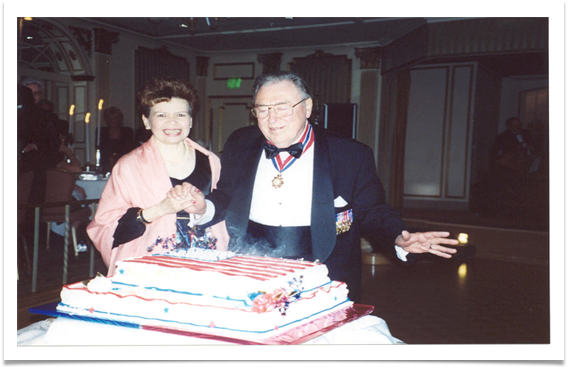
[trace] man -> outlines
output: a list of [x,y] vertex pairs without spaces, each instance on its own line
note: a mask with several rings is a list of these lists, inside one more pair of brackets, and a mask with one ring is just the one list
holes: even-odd
[[58,163],[59,157],[58,153],[61,143],[56,125],[57,116],[41,108],[36,104],[40,101],[44,85],[38,80],[27,78],[18,88],[18,172],[22,173],[31,170],[35,171],[32,193],[30,197],[30,203],[41,203],[44,199],[46,169],[53,167]]
[[43,82],[33,78],[28,78],[22,82],[22,86],[23,85],[28,88],[32,91],[33,98],[36,105],[39,104],[40,100],[42,99],[44,87]]
[[506,120],[506,126],[507,130],[501,133],[497,136],[489,154],[490,156],[490,164],[499,167],[504,166],[516,171],[523,171],[528,170],[529,166],[532,161],[531,152],[533,142],[531,133],[527,130],[522,128],[521,120],[517,117],[511,117]]
[[534,195],[529,174],[537,171],[541,158],[533,150],[533,141],[531,133],[527,130],[522,128],[521,120],[517,117],[509,117],[506,121],[506,130],[496,136],[495,140],[489,151],[488,170],[482,174],[472,189],[471,209],[483,215],[492,216],[503,215],[509,217],[517,214],[522,215],[523,209],[532,206],[526,201]]
[[[34,106],[28,106],[29,102],[26,101],[26,108],[33,111],[30,113],[34,116],[29,118],[29,126],[27,130],[27,141],[21,152],[27,153],[39,150],[41,155],[47,155],[51,156],[55,154],[59,148],[60,142],[57,126],[58,118],[53,112],[40,107],[40,103],[44,89],[43,82],[33,78],[28,78],[21,83],[26,88],[30,90],[33,98]],[[24,92],[20,92],[20,87],[18,87],[18,93],[24,94]],[[26,96],[30,92],[25,92]]]
[[[229,138],[224,147],[221,177],[217,189],[207,196],[209,207],[202,221],[211,217],[214,206],[216,221],[225,220],[230,237],[229,250],[262,255],[318,260],[328,266],[331,279],[347,282],[350,292],[350,299],[360,302],[361,286],[361,232],[369,233],[379,238],[385,249],[406,261],[406,254],[427,252],[448,258],[456,251],[442,244],[457,244],[457,240],[447,239],[448,232],[409,233],[397,213],[386,204],[384,191],[376,173],[373,154],[370,148],[354,140],[337,137],[326,130],[314,128],[307,122],[312,110],[313,102],[302,79],[289,71],[260,75],[253,86],[254,107],[252,113],[258,120],[258,125],[237,130]],[[278,151],[292,146],[293,152]],[[202,214],[206,211],[202,208],[196,212]]]

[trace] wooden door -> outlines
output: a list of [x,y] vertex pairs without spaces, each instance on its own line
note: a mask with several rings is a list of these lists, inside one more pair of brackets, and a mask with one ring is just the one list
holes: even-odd
[[222,96],[220,97],[209,97],[209,110],[208,143],[210,149],[217,154],[222,153],[224,144],[232,132],[240,128],[254,124],[255,121],[250,112],[251,106],[251,96]]

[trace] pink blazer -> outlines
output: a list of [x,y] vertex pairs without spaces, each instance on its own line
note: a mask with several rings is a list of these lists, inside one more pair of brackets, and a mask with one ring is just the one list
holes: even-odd
[[[167,215],[157,219],[147,226],[144,234],[138,238],[113,249],[113,235],[118,224],[118,220],[132,207],[146,208],[160,203],[166,196],[172,185],[163,160],[153,136],[146,143],[119,159],[115,165],[104,189],[97,209],[94,218],[87,228],[87,233],[102,256],[103,260],[108,267],[108,276],[114,275],[115,265],[118,260],[165,251],[161,246],[155,246],[150,253],[146,250],[154,243],[158,237],[165,238],[172,237],[176,232],[176,214]],[[220,174],[220,160],[216,155],[187,138],[185,142],[195,149],[208,156],[211,168],[212,178],[212,190],[216,189],[216,185]],[[229,238],[224,221],[211,227],[212,234],[218,239],[217,246],[218,250],[226,251],[228,246]]]

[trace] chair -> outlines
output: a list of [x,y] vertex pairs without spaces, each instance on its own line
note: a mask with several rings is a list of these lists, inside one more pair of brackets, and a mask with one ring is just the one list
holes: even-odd
[[[75,187],[77,178],[75,173],[58,169],[47,169],[46,181],[45,204],[42,213],[42,220],[47,222],[47,248],[49,248],[49,243],[51,228],[51,222],[66,222],[65,213],[66,205],[70,205],[69,220],[69,224],[71,227],[71,233],[76,257],[78,255],[76,233],[75,225],[84,220],[87,220],[91,214],[90,208],[84,207],[74,208],[72,198],[73,191]],[[56,203],[61,203],[61,205],[53,206]]]
[[28,273],[31,273],[31,267],[29,253],[26,236],[21,231],[21,227],[25,222],[29,209],[30,208],[21,208],[19,207],[28,205],[32,188],[33,181],[35,176],[34,171],[29,171],[18,175],[17,190],[17,206],[18,204],[17,214],[18,236],[22,241],[26,264]]

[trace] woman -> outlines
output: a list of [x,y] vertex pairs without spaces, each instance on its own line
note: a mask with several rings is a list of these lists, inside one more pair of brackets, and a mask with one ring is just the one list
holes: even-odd
[[134,149],[135,145],[133,132],[132,128],[122,126],[123,122],[123,114],[119,108],[113,106],[104,110],[103,115],[104,120],[107,126],[101,128],[100,142],[101,160],[101,166],[104,172],[110,172],[117,161],[120,157]]
[[[206,230],[197,226],[201,218],[187,213],[196,201],[203,202],[203,196],[216,188],[220,170],[220,162],[217,156],[187,138],[191,128],[196,99],[196,94],[192,87],[179,80],[151,80],[138,94],[138,105],[145,127],[152,132],[152,137],[145,143],[117,161],[103,192],[95,217],[88,227],[87,232],[109,268],[109,276],[114,273],[116,262],[124,258],[171,250],[180,247],[197,246],[226,250],[229,237],[222,222]],[[171,193],[177,188],[176,192],[184,192],[183,200],[173,199]]]

